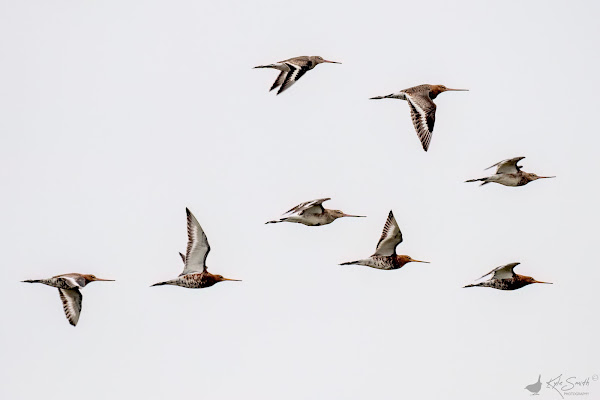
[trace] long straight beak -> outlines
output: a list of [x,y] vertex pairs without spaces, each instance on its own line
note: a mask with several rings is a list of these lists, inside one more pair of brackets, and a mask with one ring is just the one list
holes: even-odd
[[106,279],[95,278],[94,280],[97,281],[114,281],[116,280]]
[[545,282],[534,280],[533,279],[533,283],[537,283],[550,284],[554,284],[550,282]]
[[343,213],[343,215],[341,216],[346,217],[365,217],[367,216],[353,215]]
[[541,179],[542,178],[554,178],[557,176],[541,176],[537,177]]
[[446,91],[469,91],[469,89],[457,89],[447,88]]
[[423,261],[419,260],[411,259],[411,262],[416,262],[425,263],[429,263],[431,262]]
[[328,60],[323,60],[323,62],[330,63],[336,63],[341,64],[341,62],[330,61]]
[[222,278],[223,281],[242,281],[240,280],[226,278]]

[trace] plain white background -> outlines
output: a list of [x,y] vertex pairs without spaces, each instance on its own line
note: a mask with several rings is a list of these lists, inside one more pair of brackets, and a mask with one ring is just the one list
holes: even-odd
[[[583,378],[599,374],[597,223],[598,130],[596,126],[598,75],[598,4],[590,1],[449,2],[199,1],[5,1],[0,1],[0,107],[1,259],[0,396],[4,399],[56,399],[74,395],[86,399],[439,399],[513,399],[529,397],[525,385],[562,374]],[[186,249],[185,206],[194,212],[210,240],[209,271],[244,282],[225,282],[204,290],[148,286],[177,276],[183,268],[177,252]],[[429,152],[422,152],[405,101],[367,99],[423,83],[471,89],[439,95],[436,126]],[[432,262],[389,271],[337,264],[371,255],[391,208],[405,237],[397,252]],[[66,322],[56,289],[19,282],[69,272],[90,273],[117,281],[86,286],[82,315],[76,329]],[[333,197],[325,206],[369,218],[343,219],[318,229],[294,224],[263,225],[295,204],[318,197]],[[267,92],[278,72],[251,68],[300,55],[318,55],[344,64],[321,64],[280,96]],[[558,177],[517,188],[462,183],[467,179],[486,176],[485,166],[520,155],[525,171]],[[514,292],[461,287],[500,264],[521,261],[515,271],[555,285],[532,285]],[[600,397],[600,382],[591,382],[589,399]],[[545,387],[539,399],[560,397]]]

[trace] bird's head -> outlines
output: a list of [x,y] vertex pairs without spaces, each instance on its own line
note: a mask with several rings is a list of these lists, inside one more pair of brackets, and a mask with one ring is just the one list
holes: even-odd
[[535,283],[551,284],[553,283],[548,282],[544,282],[535,280],[533,277],[520,275],[520,279],[524,284],[524,286],[527,285]]
[[428,263],[430,262],[418,260],[414,259],[407,255],[398,255],[396,256],[398,263],[401,265],[399,266],[403,266],[408,263],[413,262]]
[[537,180],[538,179],[551,178],[555,178],[555,176],[539,176],[533,173],[529,173],[528,175],[531,181]]
[[468,89],[455,89],[449,88],[443,85],[431,85],[430,96],[433,99],[438,95],[443,92],[450,91],[468,91]]
[[341,64],[341,62],[338,62],[326,60],[323,58],[319,56],[313,56],[313,62],[315,62],[315,64],[326,63],[336,63]]
[[340,210],[330,210],[330,214],[335,218],[348,217],[364,217],[366,216],[354,215],[346,214]]
[[104,279],[98,278],[94,275],[92,274],[88,274],[86,275],[82,275],[86,281],[86,284],[91,282],[98,281],[113,281],[115,280],[108,279]]
[[240,280],[226,278],[221,275],[213,275],[216,281],[216,282],[227,281],[242,281]]

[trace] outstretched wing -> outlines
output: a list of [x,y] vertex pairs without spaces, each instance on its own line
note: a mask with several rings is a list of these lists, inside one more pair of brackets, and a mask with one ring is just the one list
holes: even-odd
[[485,169],[486,170],[497,166],[496,174],[512,174],[517,173],[521,170],[521,166],[516,165],[521,160],[526,157],[515,157],[515,158],[504,160],[497,163]]
[[321,198],[323,199],[318,199],[305,202],[298,205],[287,211],[284,215],[291,214],[296,214],[300,215],[307,214],[321,214],[325,211],[322,205],[323,202],[330,200],[330,198]]
[[277,78],[273,84],[269,91],[271,91],[282,85],[288,73],[289,73],[288,70],[282,70],[279,74]]
[[210,249],[209,243],[205,234],[197,220],[187,207],[186,209],[187,219],[188,243],[185,258],[185,266],[183,271],[179,276],[191,273],[197,273],[206,271],[206,259]]
[[82,306],[82,296],[79,290],[76,288],[74,289],[58,289],[60,297],[66,317],[72,326],[76,326],[79,319],[80,314]]
[[513,269],[521,263],[517,262],[516,263],[512,263],[498,267],[487,273],[479,278],[477,279],[481,279],[493,273],[492,279],[509,279],[515,276]]
[[422,144],[423,149],[427,151],[429,147],[434,127],[436,106],[434,102],[429,97],[428,93],[419,92],[414,94],[406,94],[406,98],[409,104],[411,112],[411,118],[415,129]]
[[391,210],[387,219],[381,236],[379,241],[377,245],[376,252],[372,255],[377,256],[391,256],[396,254],[395,250],[398,244],[402,242],[402,234],[395,218]]
[[[306,62],[296,62],[286,61],[284,64],[288,66],[290,69],[283,78],[283,82],[280,88],[276,94],[279,94],[286,90],[290,87],[302,77],[305,73],[311,69],[309,64]],[[280,76],[281,79],[281,73]]]

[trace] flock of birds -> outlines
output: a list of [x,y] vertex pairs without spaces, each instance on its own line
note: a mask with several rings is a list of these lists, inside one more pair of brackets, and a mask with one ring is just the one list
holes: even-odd
[[[151,286],[173,285],[188,288],[205,288],[224,281],[239,281],[208,272],[206,262],[210,247],[207,237],[194,215],[186,207],[188,240],[186,254],[179,253],[185,265],[183,271],[177,278],[157,283]],[[448,91],[464,91],[468,89],[450,89],[443,85],[423,84],[384,96],[373,97],[370,99],[400,99],[408,102],[414,127],[424,150],[428,150],[434,128],[436,105],[433,101],[439,94]],[[392,211],[390,211],[374,253],[368,258],[343,263],[339,265],[360,265],[383,270],[393,270],[398,269],[411,262],[428,263],[414,259],[407,255],[398,255],[395,250],[402,241],[402,234]],[[113,281],[98,278],[93,275],[74,273],[68,273],[47,279],[27,280],[23,282],[44,284],[58,289],[66,317],[74,327],[78,322],[82,306],[82,296],[80,290],[93,281]],[[341,217],[365,217],[324,208],[323,203],[331,198],[323,198],[301,203],[288,211],[279,219],[266,222],[268,224],[285,222],[298,223],[309,226],[320,226],[329,224]],[[323,63],[341,63],[327,60],[317,56],[300,56],[276,63],[254,67],[275,69],[281,71],[269,91],[279,88],[277,94],[282,93],[294,84],[308,71]],[[496,167],[496,174],[487,177],[469,180],[465,182],[497,183],[506,186],[522,186],[540,178],[554,178],[550,176],[538,176],[533,173],[524,172],[518,164],[525,157],[517,157],[497,162],[487,169]],[[534,283],[550,283],[538,281],[531,277],[517,274],[513,270],[520,263],[516,262],[498,267],[484,275],[480,279],[492,274],[488,280],[464,287],[488,287],[503,290],[515,290]]]

